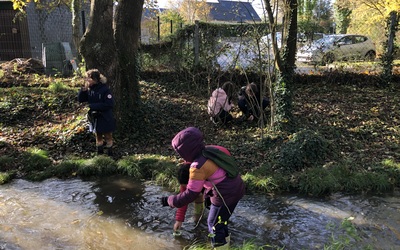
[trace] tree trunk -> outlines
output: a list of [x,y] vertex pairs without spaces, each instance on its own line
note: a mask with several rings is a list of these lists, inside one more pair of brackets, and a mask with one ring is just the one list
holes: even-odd
[[115,86],[116,53],[114,40],[113,21],[113,0],[92,0],[91,5],[90,17],[88,25],[80,44],[80,52],[84,59],[88,69],[96,68],[106,76],[110,85]]
[[284,3],[285,22],[282,36],[287,36],[287,39],[282,39],[287,42],[285,43],[282,51],[278,51],[277,42],[275,36],[276,26],[273,15],[274,12],[271,6],[270,0],[264,0],[270,25],[273,49],[275,54],[275,62],[277,71],[276,76],[272,85],[270,96],[271,102],[271,128],[277,131],[289,131],[293,129],[292,100],[292,94],[291,90],[293,85],[293,76],[295,65],[295,60],[297,41],[297,0],[285,0]]
[[[81,38],[80,29],[80,25],[81,21],[79,13],[80,13],[81,7],[81,0],[72,0],[71,4],[72,22],[72,36],[73,44],[77,52],[78,50],[79,52],[79,46]],[[78,57],[78,61],[82,60],[81,59],[79,55]]]
[[124,131],[128,131],[135,128],[134,124],[135,122],[135,115],[140,103],[139,80],[139,60],[138,50],[140,43],[140,27],[144,0],[119,0],[117,10],[116,8],[115,31],[115,42],[117,50],[117,54],[118,66],[116,72],[116,85],[113,89],[116,100],[116,111],[115,113],[121,129]]
[[287,67],[285,71],[291,76],[294,72],[296,58],[297,44],[297,11],[298,9],[297,0],[286,0],[287,4],[289,7],[288,11],[287,9],[288,14],[287,16],[289,21],[287,29],[288,29],[287,50],[287,63],[286,65]]
[[392,13],[391,11],[387,20],[387,29],[386,34],[388,38],[384,43],[384,50],[385,50],[382,56],[381,57],[381,63],[383,67],[383,70],[381,74],[382,83],[386,85],[390,84],[392,82],[393,76],[393,70],[394,52],[395,54],[394,48],[396,37],[396,32],[398,29],[400,17],[400,11],[399,14],[395,11],[392,11]]

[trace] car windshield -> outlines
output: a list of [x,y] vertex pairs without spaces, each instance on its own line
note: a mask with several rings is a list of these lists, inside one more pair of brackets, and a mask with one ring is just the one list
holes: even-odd
[[319,46],[328,44],[332,44],[341,37],[331,35],[327,35],[329,36],[326,36],[322,38],[315,41],[314,40],[314,45]]

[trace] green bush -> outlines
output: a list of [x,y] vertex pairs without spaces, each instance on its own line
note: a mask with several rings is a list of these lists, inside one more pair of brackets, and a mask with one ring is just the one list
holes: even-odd
[[12,179],[12,175],[14,174],[7,172],[0,172],[0,185],[7,183]]
[[251,192],[272,193],[278,193],[283,190],[287,189],[284,184],[285,183],[283,175],[279,173],[273,174],[269,176],[261,176],[248,173],[242,175],[242,178],[246,184],[246,188],[247,192]]
[[22,161],[23,166],[23,170],[27,172],[34,171],[42,171],[51,166],[52,165],[52,161],[48,158],[48,152],[44,150],[37,148],[31,148],[26,151]]
[[50,169],[49,168],[43,171],[31,171],[26,174],[25,178],[26,180],[35,181],[42,181],[47,179],[53,177],[53,175]]
[[0,156],[0,171],[6,171],[12,168],[13,162],[15,161],[12,157],[5,155],[4,156]]
[[312,196],[320,196],[332,193],[337,191],[341,188],[337,177],[332,174],[328,169],[324,168],[310,168],[312,169],[307,169],[300,173],[298,180],[298,189],[300,193]]
[[355,185],[355,189],[350,191],[354,192],[361,191],[366,192],[381,193],[386,192],[390,190],[392,190],[393,187],[388,181],[389,178],[386,173],[366,172],[362,173],[356,173],[349,178]]
[[64,161],[55,166],[53,170],[54,175],[60,178],[76,177],[78,171],[82,166],[84,161],[82,160],[67,160],[65,161]]
[[118,167],[116,162],[111,158],[107,156],[101,155],[100,155],[91,159],[85,160],[77,171],[78,175],[86,177],[91,176],[107,176],[115,174],[119,173],[118,172]]
[[57,81],[52,83],[51,83],[48,88],[53,92],[55,93],[59,93],[62,92],[68,88],[68,86],[62,82],[61,81]]
[[389,179],[389,183],[393,184],[395,186],[399,186],[400,182],[400,163],[395,162],[393,159],[386,159],[388,160],[384,160],[377,168],[378,169],[374,169],[375,172],[382,172],[387,174]]
[[131,156],[127,156],[118,161],[118,168],[121,173],[135,178],[136,179],[143,179],[144,177],[144,171],[139,167],[139,163],[136,157]]
[[154,179],[159,173],[163,173],[169,176],[176,176],[177,167],[175,162],[169,158],[164,156],[158,155],[152,155],[146,154],[144,155],[134,155],[125,157],[118,162],[118,168],[121,173],[138,178],[147,179]]
[[280,156],[278,160],[278,165],[285,170],[293,171],[294,170],[300,170],[306,168],[318,166],[322,165],[328,158],[332,153],[332,149],[329,142],[321,136],[315,132],[307,130],[302,130],[302,131],[295,133],[289,141],[283,144],[280,152]]

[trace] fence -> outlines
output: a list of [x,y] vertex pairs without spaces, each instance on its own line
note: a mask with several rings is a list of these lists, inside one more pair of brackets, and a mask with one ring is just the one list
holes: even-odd
[[[194,25],[190,25],[177,30],[167,37],[162,37],[157,41],[158,53],[153,55],[152,61],[145,55],[142,62],[145,68],[150,65],[179,70],[186,68],[192,69],[196,66],[200,66],[208,72],[219,70],[237,70],[248,71],[269,70],[273,67],[275,56],[272,49],[271,37],[269,33],[267,24],[221,24],[198,22]],[[381,30],[371,35],[364,35],[362,31],[351,34],[340,34],[336,35],[316,33],[298,34],[296,64],[298,72],[305,73],[314,73],[319,70],[334,69],[341,69],[374,73],[379,74],[382,70],[380,59],[385,53],[384,41],[388,41],[388,36]],[[282,52],[284,41],[284,37],[279,31],[276,37],[280,51]],[[152,45],[143,45],[144,53]],[[391,40],[392,47],[400,47]],[[398,51],[394,59],[400,59]],[[165,45],[160,47],[160,43]],[[396,36],[400,35],[398,31]]]

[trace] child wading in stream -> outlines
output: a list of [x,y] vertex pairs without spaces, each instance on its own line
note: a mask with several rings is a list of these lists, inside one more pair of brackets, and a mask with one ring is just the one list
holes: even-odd
[[203,135],[201,131],[194,127],[189,127],[179,132],[172,140],[172,146],[177,153],[187,162],[191,162],[189,170],[189,178],[186,190],[176,195],[161,198],[161,202],[163,206],[169,206],[173,208],[177,208],[182,207],[194,201],[204,189],[204,196],[210,198],[211,203],[207,221],[209,234],[213,249],[229,249],[230,234],[228,228],[228,221],[237,205],[240,199],[244,196],[245,190],[244,182],[238,172],[238,167],[236,162],[227,149],[221,146],[205,145]]

